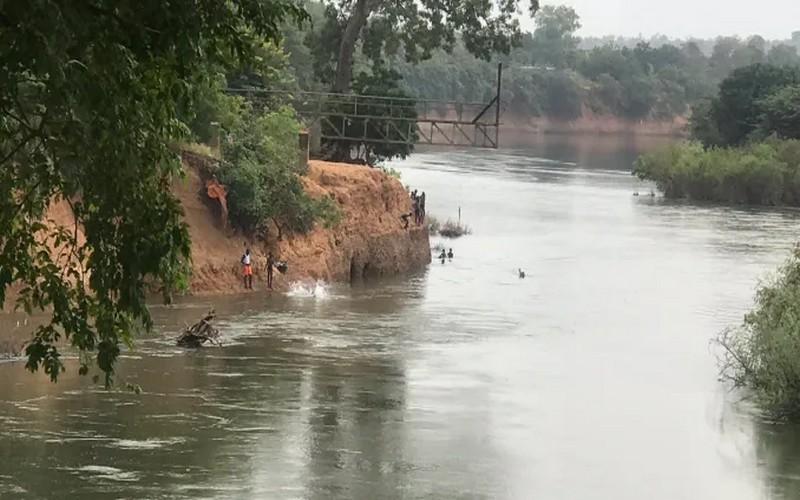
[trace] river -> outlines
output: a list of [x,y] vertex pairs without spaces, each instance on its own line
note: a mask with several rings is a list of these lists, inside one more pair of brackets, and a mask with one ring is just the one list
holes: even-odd
[[[718,381],[711,340],[724,327],[737,324],[752,303],[755,285],[786,257],[800,230],[800,218],[796,212],[739,209],[666,202],[628,173],[635,154],[653,144],[598,138],[549,138],[541,143],[495,151],[426,151],[393,163],[406,183],[427,192],[428,211],[443,219],[461,214],[474,234],[445,244],[456,253],[453,262],[434,262],[426,272],[401,279],[327,288],[325,293],[266,297],[260,294],[183,301],[173,308],[153,307],[157,331],[123,356],[116,390],[108,392],[75,374],[74,360],[58,385],[24,371],[23,362],[0,363],[0,498],[356,498],[643,499],[800,499],[800,428],[764,422],[752,408]],[[189,352],[172,347],[174,332],[213,305],[219,313],[226,346]],[[142,394],[123,389],[127,383],[141,385]]]

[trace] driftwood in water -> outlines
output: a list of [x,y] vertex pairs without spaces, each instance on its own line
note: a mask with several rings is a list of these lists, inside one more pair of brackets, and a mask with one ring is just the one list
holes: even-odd
[[177,345],[181,347],[196,348],[201,347],[204,343],[209,342],[222,346],[221,341],[219,339],[219,331],[211,325],[211,321],[215,318],[215,313],[212,309],[207,315],[198,322],[191,326],[186,328],[177,340]]

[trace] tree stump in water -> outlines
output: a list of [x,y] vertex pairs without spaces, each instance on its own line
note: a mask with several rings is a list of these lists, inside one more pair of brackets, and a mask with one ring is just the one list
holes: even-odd
[[219,331],[211,325],[211,321],[215,318],[215,313],[212,309],[207,315],[198,322],[191,326],[186,328],[177,340],[177,345],[181,347],[194,348],[202,347],[203,344],[210,342],[222,346],[221,341],[219,339]]

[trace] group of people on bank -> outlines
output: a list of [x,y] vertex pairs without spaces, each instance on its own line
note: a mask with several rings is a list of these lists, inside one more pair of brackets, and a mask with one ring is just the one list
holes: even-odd
[[[243,280],[245,289],[253,290],[253,259],[249,247],[245,246],[245,251],[240,260],[242,267]],[[271,290],[273,289],[274,273],[274,269],[286,269],[286,263],[277,261],[270,250],[267,257],[266,265],[267,287]]]
[[407,214],[403,214],[401,218],[403,222],[403,228],[406,229],[409,227],[409,219],[413,216],[415,225],[419,226],[423,224],[425,220],[425,208],[426,196],[424,192],[420,193],[415,189],[410,194],[412,205],[412,211]]

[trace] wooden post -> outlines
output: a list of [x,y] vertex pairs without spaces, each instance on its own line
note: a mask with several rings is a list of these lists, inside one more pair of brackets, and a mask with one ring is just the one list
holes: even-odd
[[321,120],[319,116],[314,119],[309,128],[309,148],[310,154],[315,157],[319,157],[322,149],[321,142],[322,129]]
[[500,121],[501,103],[501,96],[502,74],[502,63],[499,63],[497,71],[497,83],[496,104],[495,135],[495,148],[499,148]]
[[299,132],[299,144],[298,171],[304,173],[308,170],[309,153],[309,131],[306,129],[304,129]]

